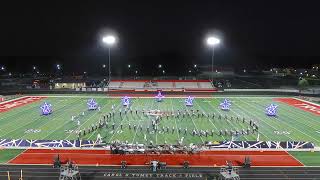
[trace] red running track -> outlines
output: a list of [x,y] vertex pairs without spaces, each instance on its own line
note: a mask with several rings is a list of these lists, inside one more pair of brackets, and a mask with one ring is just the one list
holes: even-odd
[[183,161],[189,161],[191,166],[222,166],[226,164],[226,161],[231,161],[235,165],[241,165],[244,160],[245,156],[250,156],[252,164],[252,166],[304,166],[302,164],[285,151],[228,151],[230,150],[222,151],[205,151],[198,154],[189,155],[183,154],[163,154],[159,155],[153,154],[142,154],[128,155],[110,154],[110,151],[100,150],[59,150],[31,149],[24,152],[9,162],[11,164],[52,164],[54,157],[58,154],[62,162],[66,162],[70,159],[80,165],[120,165],[122,161],[127,161],[127,165],[146,165],[152,160],[157,160],[161,162],[165,162],[169,165],[174,166],[179,166],[183,164]]

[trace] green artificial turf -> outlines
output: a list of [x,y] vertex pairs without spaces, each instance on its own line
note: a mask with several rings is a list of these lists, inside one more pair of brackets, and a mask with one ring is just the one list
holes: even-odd
[[[86,135],[81,137],[83,139],[95,140],[99,133],[105,141],[110,142],[115,140],[126,141],[130,143],[148,143],[151,141],[156,144],[171,143],[177,143],[177,141],[183,139],[183,143],[187,145],[191,143],[202,143],[206,141],[220,141],[233,139],[230,135],[219,135],[220,130],[236,130],[240,131],[249,127],[249,120],[255,120],[259,126],[259,134],[260,140],[271,141],[310,141],[320,146],[320,117],[310,113],[283,103],[274,102],[272,97],[243,97],[229,96],[228,99],[232,102],[231,111],[224,111],[219,108],[219,104],[223,101],[224,97],[206,98],[195,98],[193,107],[186,107],[184,104],[184,98],[167,98],[162,102],[157,102],[152,98],[131,98],[132,104],[131,106],[133,113],[124,114],[124,108],[121,104],[121,98],[109,98],[99,95],[65,96],[50,96],[43,100],[9,110],[0,114],[0,139],[45,139],[50,140],[77,139],[77,135],[76,130],[81,130],[89,128],[100,120],[103,116],[111,111],[111,106],[115,105],[115,117],[110,120],[108,128],[104,127]],[[172,117],[167,118],[163,117],[158,127],[158,132],[151,131],[151,123],[155,116],[146,116],[141,113],[142,109],[149,110],[153,110],[157,109],[165,113],[176,114],[178,110],[182,113],[185,112],[188,114],[198,110],[205,115],[204,117],[195,115],[176,118]],[[269,117],[265,115],[265,107],[271,103],[275,103],[279,105],[278,112],[278,117]],[[51,103],[53,108],[53,113],[48,116],[41,116],[39,105],[45,101]],[[93,96],[97,102],[101,107],[101,111],[87,111],[87,100]],[[192,136],[192,129],[199,130],[203,130],[214,131],[214,136]],[[242,135],[238,137],[234,137],[234,140],[256,140],[258,135],[255,133],[248,135]],[[76,121],[71,121],[71,116],[77,116],[81,124],[79,128]],[[161,127],[169,127],[169,133],[163,132]],[[213,113],[216,115],[214,119],[205,117]],[[134,124],[138,127],[142,126],[142,131],[138,128],[133,130]],[[242,123],[242,118],[245,118],[246,123]],[[183,134],[186,127],[187,129],[187,134]],[[122,116],[120,117],[119,112],[121,108]],[[115,130],[111,127],[114,122]],[[229,120],[223,119],[226,115]],[[238,116],[240,121],[235,121]],[[177,132],[180,127],[182,132]],[[129,124],[133,127],[129,130]],[[135,110],[140,112],[136,115]],[[218,119],[219,114],[222,118]],[[146,130],[149,126],[149,132]],[[174,127],[175,131],[171,132]],[[81,114],[85,111],[85,115]],[[233,116],[233,120],[229,119]]]
[[0,163],[6,163],[10,160],[14,158],[25,150],[21,149],[2,149],[4,150],[0,150]]
[[306,166],[320,166],[320,152],[301,152],[291,151],[293,152],[288,152],[292,155]]

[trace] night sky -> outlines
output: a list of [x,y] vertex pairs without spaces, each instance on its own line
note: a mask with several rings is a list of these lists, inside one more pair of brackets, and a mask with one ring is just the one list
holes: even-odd
[[258,0],[250,1],[241,0],[211,1],[200,0],[194,1],[156,1],[152,0],[146,1],[133,0],[119,1],[86,1],[86,3],[78,1],[58,1],[61,3],[48,3],[48,1],[35,1],[13,2],[9,4],[2,3],[0,9],[0,65],[5,65],[9,71],[18,71],[22,72],[31,71],[33,65],[39,66],[40,71],[52,71],[55,64],[60,63],[66,73],[86,71],[90,73],[103,71],[101,65],[107,62],[107,48],[101,44],[101,36],[108,31],[113,31],[119,38],[118,44],[111,49],[111,55],[114,73],[123,73],[126,65],[131,64],[133,68],[147,73],[153,71],[157,64],[162,64],[168,72],[182,72],[193,64],[210,64],[211,52],[204,40],[208,33],[215,33],[221,38],[222,42],[215,50],[215,64],[227,67],[258,67],[256,68],[279,66],[307,67],[320,61],[320,16],[319,3],[315,1]]

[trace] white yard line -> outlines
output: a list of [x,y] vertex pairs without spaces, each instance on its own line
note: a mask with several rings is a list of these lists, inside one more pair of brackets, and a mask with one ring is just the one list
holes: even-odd
[[[235,125],[237,124],[233,123],[231,122],[233,121],[227,121],[231,126],[236,127]],[[230,110],[230,111],[234,113],[234,114],[238,116],[238,112],[237,114],[234,110],[233,111],[231,107]],[[242,123],[238,123],[242,125],[239,125],[243,128],[247,128],[248,127],[244,127]],[[210,103],[208,104],[214,109],[213,105]],[[242,136],[247,140],[248,140],[246,136]],[[221,115],[222,115],[218,110],[217,112]],[[239,121],[241,121],[240,119]]]
[[0,106],[2,104],[9,103],[10,102],[19,100],[23,98],[30,97],[35,97],[33,96],[24,96],[20,97],[12,99],[5,101],[0,102]]
[[[184,106],[189,115],[189,116],[193,123],[197,131],[199,131],[192,117],[192,115],[189,111],[186,106]],[[203,144],[204,142],[204,141],[200,135],[200,138],[202,142]]]
[[[92,116],[88,118],[83,124],[76,128],[79,130],[81,130],[81,127],[85,124],[93,117],[98,113],[100,112],[96,110],[96,112],[95,112],[91,115]],[[105,104],[104,104],[102,108],[105,107],[110,104],[109,102]],[[71,136],[72,134],[71,132],[65,139],[65,140]],[[67,123],[69,121],[66,121],[63,125]],[[60,127],[55,129],[56,130],[60,128],[61,126]],[[51,133],[52,134],[54,131]],[[94,134],[93,132],[92,134]],[[88,139],[90,139],[89,137]]]
[[[83,124],[87,123],[88,120],[91,119],[91,117],[96,116],[94,115],[99,112],[96,112],[89,118],[88,117],[87,121],[84,122]],[[95,134],[96,134],[96,131],[92,132],[91,135],[86,139],[89,139],[89,141],[91,137]],[[104,107],[110,104],[109,102],[107,103],[103,106]],[[80,127],[82,126],[76,128],[79,130],[81,130]],[[70,135],[68,137],[71,135],[73,134],[68,134]],[[107,113],[106,111],[105,113]],[[112,103],[113,103],[113,102],[112,101]]]
[[[9,116],[6,116],[4,119],[7,119],[13,117],[11,116],[15,116],[20,113],[31,110],[32,109],[36,106],[38,105],[34,103],[37,102],[41,102],[41,100],[39,101],[32,102],[24,105],[26,106],[30,105],[29,106],[27,109],[19,109],[20,107],[24,107],[23,106],[12,108],[18,110],[18,112],[14,113]],[[32,97],[30,96],[23,96],[26,97]],[[32,103],[34,106],[30,106]],[[0,121],[3,120],[1,117],[0,120]],[[18,97],[17,99],[19,99]]]
[[[176,129],[175,128],[178,138],[179,141],[180,139],[180,137],[178,132],[178,128],[177,124],[176,119],[175,117],[171,117],[174,119],[175,123]],[[173,106],[172,99],[170,99],[171,104],[171,108],[173,112],[175,112]]]
[[[268,121],[260,120],[262,119],[257,116],[253,114],[255,113],[251,113],[243,108],[242,108],[239,106],[237,106],[250,114],[252,114],[255,119],[263,122],[269,126],[274,130],[278,130],[276,131],[280,130],[276,128],[268,123],[266,122]],[[252,106],[256,111],[254,112],[259,112],[259,110],[257,110],[256,106],[254,106],[250,104],[245,101],[241,101],[241,100],[239,101],[243,102],[249,106],[247,107]],[[295,139],[290,138],[292,137],[286,135],[286,134],[283,135],[289,138],[289,139],[293,140]],[[266,136],[266,137],[270,138],[267,136]]]
[[316,106],[320,106],[320,105],[309,101],[305,100],[295,97],[292,98],[294,99],[308,103]]
[[[116,133],[113,133],[113,134],[110,138],[108,142],[109,144]],[[115,109],[114,111],[116,112],[116,111],[121,108],[119,108],[121,105],[121,103],[119,104],[118,105]],[[115,132],[118,130],[119,126],[114,130],[112,131]],[[114,117],[113,116],[113,118],[114,118]]]
[[[157,132],[155,134],[156,138],[155,136],[156,141],[155,144],[157,144],[157,139],[158,129]],[[161,109],[159,107],[160,102],[157,102],[157,109]],[[158,126],[157,128],[159,128]],[[154,102],[154,101],[153,100],[153,102]],[[161,121],[162,121],[162,120],[161,119]],[[160,123],[159,122],[159,124],[160,124]]]
[[[311,120],[317,124],[318,125],[320,126],[320,121],[313,121],[314,119],[311,118],[306,116],[302,113],[299,111],[294,111],[290,108],[295,106],[291,106],[287,107],[285,105],[284,109],[285,107],[285,110],[290,111],[294,116],[294,114],[298,114],[299,116],[303,116],[305,118],[309,120]],[[301,122],[300,121],[295,119],[295,118],[288,114],[284,115],[288,117],[289,117],[294,120],[294,121],[307,126],[312,129],[316,131],[317,130],[319,129],[315,128],[314,127],[316,126],[308,124]],[[312,124],[314,124],[313,122]]]
[[[287,126],[291,127],[291,129],[294,129],[299,132],[311,138],[312,139],[313,139],[318,142],[320,142],[320,141],[305,133],[301,131],[293,126],[292,126],[288,123],[285,121],[281,121],[282,123],[287,124]],[[250,106],[254,107],[255,109],[256,107],[246,102],[244,102]],[[287,137],[289,137],[288,135]]]
[[[231,107],[230,110],[232,112],[237,116],[238,116],[238,112],[237,114]],[[239,123],[242,128],[248,128],[244,126],[243,127],[243,123]],[[233,125],[236,124],[231,121],[228,122],[232,125]],[[242,136],[247,140],[249,139],[245,136]],[[236,119],[232,120],[235,121],[235,120]],[[240,119],[239,121],[241,121]]]
[[[309,114],[317,117],[317,116],[308,111],[306,111],[304,110],[289,104],[281,102],[282,103],[286,105],[286,106],[293,107],[302,111],[294,111],[290,108],[287,107],[285,108],[292,112],[296,114],[299,114],[301,116],[303,116],[303,117],[308,119],[318,124],[320,121],[315,120],[315,119],[308,116],[305,116],[306,115],[301,112],[307,113]],[[306,101],[304,101],[308,103],[310,102]],[[299,100],[301,99],[296,99]]]
[[[214,127],[218,132],[219,130],[218,129],[211,120],[209,116],[208,118],[210,122]],[[222,134],[221,137],[224,139],[222,140],[226,140],[226,139]],[[203,110],[203,108],[196,102],[201,109]],[[208,104],[214,109],[212,105],[211,104],[211,103]],[[205,114],[206,115],[205,111],[203,111]],[[211,102],[211,101],[210,100],[210,102]]]
[[[36,127],[40,129],[47,124],[51,122],[59,117],[60,117],[64,114],[60,114],[60,115],[55,117],[55,118],[48,120],[47,121],[47,122],[39,127]],[[44,137],[41,137],[41,139],[44,139],[49,136],[49,135],[53,133],[52,131],[50,134]],[[26,134],[21,137],[19,138],[21,139],[27,135],[29,134]],[[71,105],[73,103],[69,104],[68,104],[62,107],[63,109],[63,107]],[[76,107],[72,107],[71,109],[75,108]],[[55,128],[54,132],[56,130]],[[59,109],[61,109],[60,107]]]
[[[238,107],[239,107],[240,111],[241,109],[240,113],[242,113],[243,117],[245,117],[251,119],[250,115],[249,117],[250,114],[251,116],[251,113],[249,113],[249,115],[247,113],[246,115],[243,111],[249,112],[248,111],[244,110],[241,106],[240,108],[240,105],[233,104]],[[264,136],[268,139],[270,139],[267,135],[262,133],[262,131],[259,131],[259,135],[260,134]],[[254,114],[253,117],[256,117]],[[263,120],[262,120],[263,122],[265,121]],[[267,123],[266,124],[269,126]]]
[[[119,108],[121,105],[121,103],[119,103],[117,107],[116,105],[116,108],[114,109],[115,113]],[[94,132],[92,132],[90,136],[89,137],[90,137],[94,134],[96,133]],[[113,137],[115,133],[114,133],[109,140],[110,143],[110,139]],[[89,120],[87,120],[83,125],[88,121]],[[118,125],[117,130],[119,127]],[[92,117],[91,115],[90,119]],[[113,102],[112,101],[112,103],[113,103]],[[82,125],[81,124],[81,126],[82,126]],[[88,138],[88,139],[89,139],[90,138]]]
[[[96,114],[100,111],[97,111],[83,123],[77,128],[80,130],[81,130],[81,127],[85,125],[91,118],[95,116],[95,114]],[[71,136],[73,134],[69,134],[65,139],[65,140]],[[110,103],[106,103],[103,107],[104,107]],[[92,134],[93,134],[93,133],[92,132]]]
[[[110,138],[108,142],[110,143],[116,133],[113,133],[113,134]],[[125,121],[126,122],[131,122],[131,119],[130,121],[127,117]],[[119,124],[118,127],[113,131],[117,131],[120,127]],[[137,129],[140,127],[138,127],[140,124],[140,120],[139,123],[137,127]],[[134,141],[135,137],[134,135],[132,142]],[[138,101],[139,101],[139,99],[135,99]],[[121,105],[120,103],[118,107]]]
[[[265,99],[280,98],[284,98],[293,97],[291,96],[224,96],[220,94],[217,93],[218,96],[196,96],[196,98],[214,99],[217,98],[244,98],[261,99]],[[64,96],[60,95],[49,95],[41,96],[43,95],[39,95],[35,96],[29,96],[32,97],[54,97],[73,98],[78,98],[76,97],[85,98],[89,98],[87,97],[96,98],[106,98],[115,99],[119,99],[122,97],[118,96],[106,96],[100,95],[102,96],[83,95],[76,96],[74,95],[68,95]],[[139,97],[141,96],[134,96],[130,98],[134,99],[136,98],[145,99],[154,99],[154,96],[150,95],[152,96],[145,96]],[[177,96],[173,96],[173,97],[169,96],[165,99],[169,98],[176,99],[183,99],[187,97],[188,95],[181,95]]]
[[[21,125],[22,126],[19,126],[16,128],[10,131],[3,135],[2,136],[2,137],[8,134],[21,128],[25,126],[27,126],[32,123],[34,123],[34,122],[39,120],[40,118],[41,120],[41,114],[40,117],[35,119],[35,120],[29,122],[29,123]],[[64,108],[62,107],[68,106],[66,105],[64,106],[63,106],[60,108],[58,109]],[[19,138],[21,138],[25,136],[24,134],[22,137]],[[62,115],[57,116],[59,117]],[[57,117],[53,118],[54,119]]]
[[[140,123],[144,120],[141,119],[141,121],[138,121],[138,123],[137,127],[135,131],[135,134],[132,140],[132,144],[133,144],[135,139],[138,132],[139,126],[142,124]],[[147,103],[146,103],[143,109],[147,109],[146,108]],[[140,99],[139,101],[139,106],[140,104]],[[152,103],[151,108],[153,105]],[[143,118],[145,118],[144,116]]]

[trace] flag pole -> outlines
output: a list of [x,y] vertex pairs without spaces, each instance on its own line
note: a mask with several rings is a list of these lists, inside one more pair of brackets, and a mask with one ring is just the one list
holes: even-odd
[[7,172],[8,180],[11,180],[10,176],[10,172],[8,170]]

